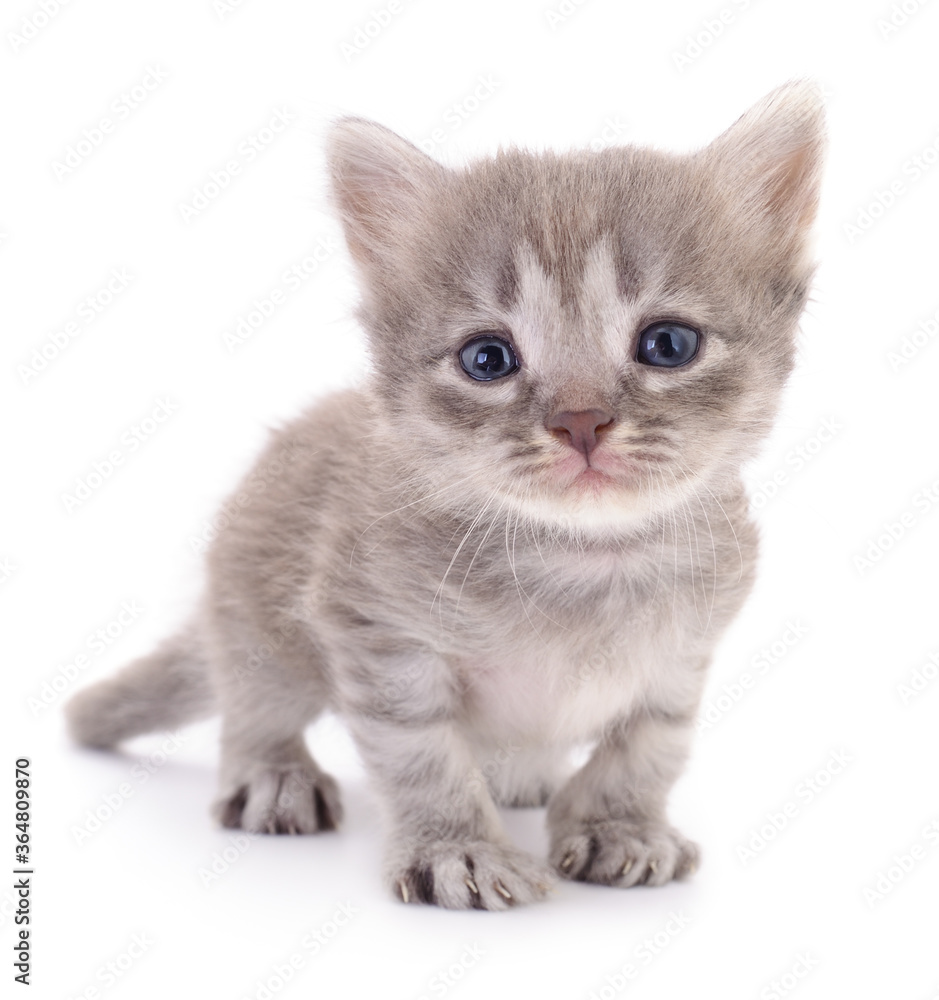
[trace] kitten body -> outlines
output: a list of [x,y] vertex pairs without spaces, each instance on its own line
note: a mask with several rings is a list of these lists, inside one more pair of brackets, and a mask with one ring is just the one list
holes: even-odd
[[[387,883],[402,899],[495,910],[543,896],[554,875],[615,885],[660,884],[693,871],[698,850],[666,822],[666,794],[682,769],[711,651],[751,587],[756,548],[739,471],[768,431],[792,363],[795,329],[812,273],[804,242],[816,205],[821,136],[819,101],[811,87],[796,83],[773,93],[708,148],[685,157],[631,148],[562,155],[508,151],[459,171],[447,170],[381,126],[351,118],[335,126],[330,154],[334,192],[363,286],[362,314],[374,365],[363,385],[322,401],[277,434],[235,496],[244,498],[209,552],[206,598],[186,631],[114,678],[77,695],[68,709],[73,732],[81,742],[101,746],[217,711],[223,714],[221,785],[215,813],[224,825],[285,834],[334,828],[341,815],[337,788],[305,749],[303,728],[327,707],[343,714],[379,793],[388,827]],[[552,841],[548,865],[509,844],[494,806],[545,804]],[[681,365],[642,363],[641,335],[665,322],[694,333],[697,351]],[[466,348],[484,335],[517,364],[502,377],[483,378]],[[594,747],[586,766],[570,774],[570,750],[587,742]]]

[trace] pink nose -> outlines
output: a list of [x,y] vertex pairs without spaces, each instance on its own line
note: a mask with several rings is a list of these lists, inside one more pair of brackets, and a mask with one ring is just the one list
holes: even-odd
[[613,416],[601,410],[592,409],[583,411],[572,412],[566,411],[554,414],[546,421],[546,427],[553,433],[566,443],[588,457],[597,444],[597,432],[612,424]]

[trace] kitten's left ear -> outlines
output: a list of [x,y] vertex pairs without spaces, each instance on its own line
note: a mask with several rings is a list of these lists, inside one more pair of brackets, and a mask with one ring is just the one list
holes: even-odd
[[814,220],[818,202],[822,159],[825,147],[824,113],[820,90],[813,82],[799,80],[779,87],[756,104],[703,151],[729,193],[753,222],[767,224],[776,234],[781,230],[791,236],[803,236]]
[[338,120],[333,126],[328,145],[328,158],[334,197],[338,205],[350,251],[359,263],[366,266],[388,266],[410,242],[408,233],[420,217],[433,191],[442,185],[447,172],[445,168],[413,145],[383,126],[362,118],[349,117]]

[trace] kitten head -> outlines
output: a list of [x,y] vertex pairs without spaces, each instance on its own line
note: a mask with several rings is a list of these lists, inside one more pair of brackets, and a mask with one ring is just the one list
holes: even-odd
[[705,149],[683,156],[633,146],[562,154],[506,150],[461,169],[447,169],[382,126],[353,117],[336,123],[329,150],[334,194],[363,287],[361,314],[374,358],[373,392],[389,429],[395,460],[446,502],[588,527],[619,526],[668,509],[736,474],[770,428],[794,354],[794,333],[813,271],[806,244],[817,203],[823,132],[820,99],[812,86],[797,82],[773,91]]

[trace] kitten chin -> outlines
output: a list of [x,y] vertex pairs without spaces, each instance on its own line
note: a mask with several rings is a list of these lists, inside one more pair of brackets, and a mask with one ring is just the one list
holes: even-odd
[[539,495],[513,496],[511,501],[517,516],[534,520],[548,528],[576,537],[585,534],[602,537],[629,534],[640,530],[656,517],[656,511],[638,494],[612,487],[605,477],[600,480],[574,482],[558,492]]

